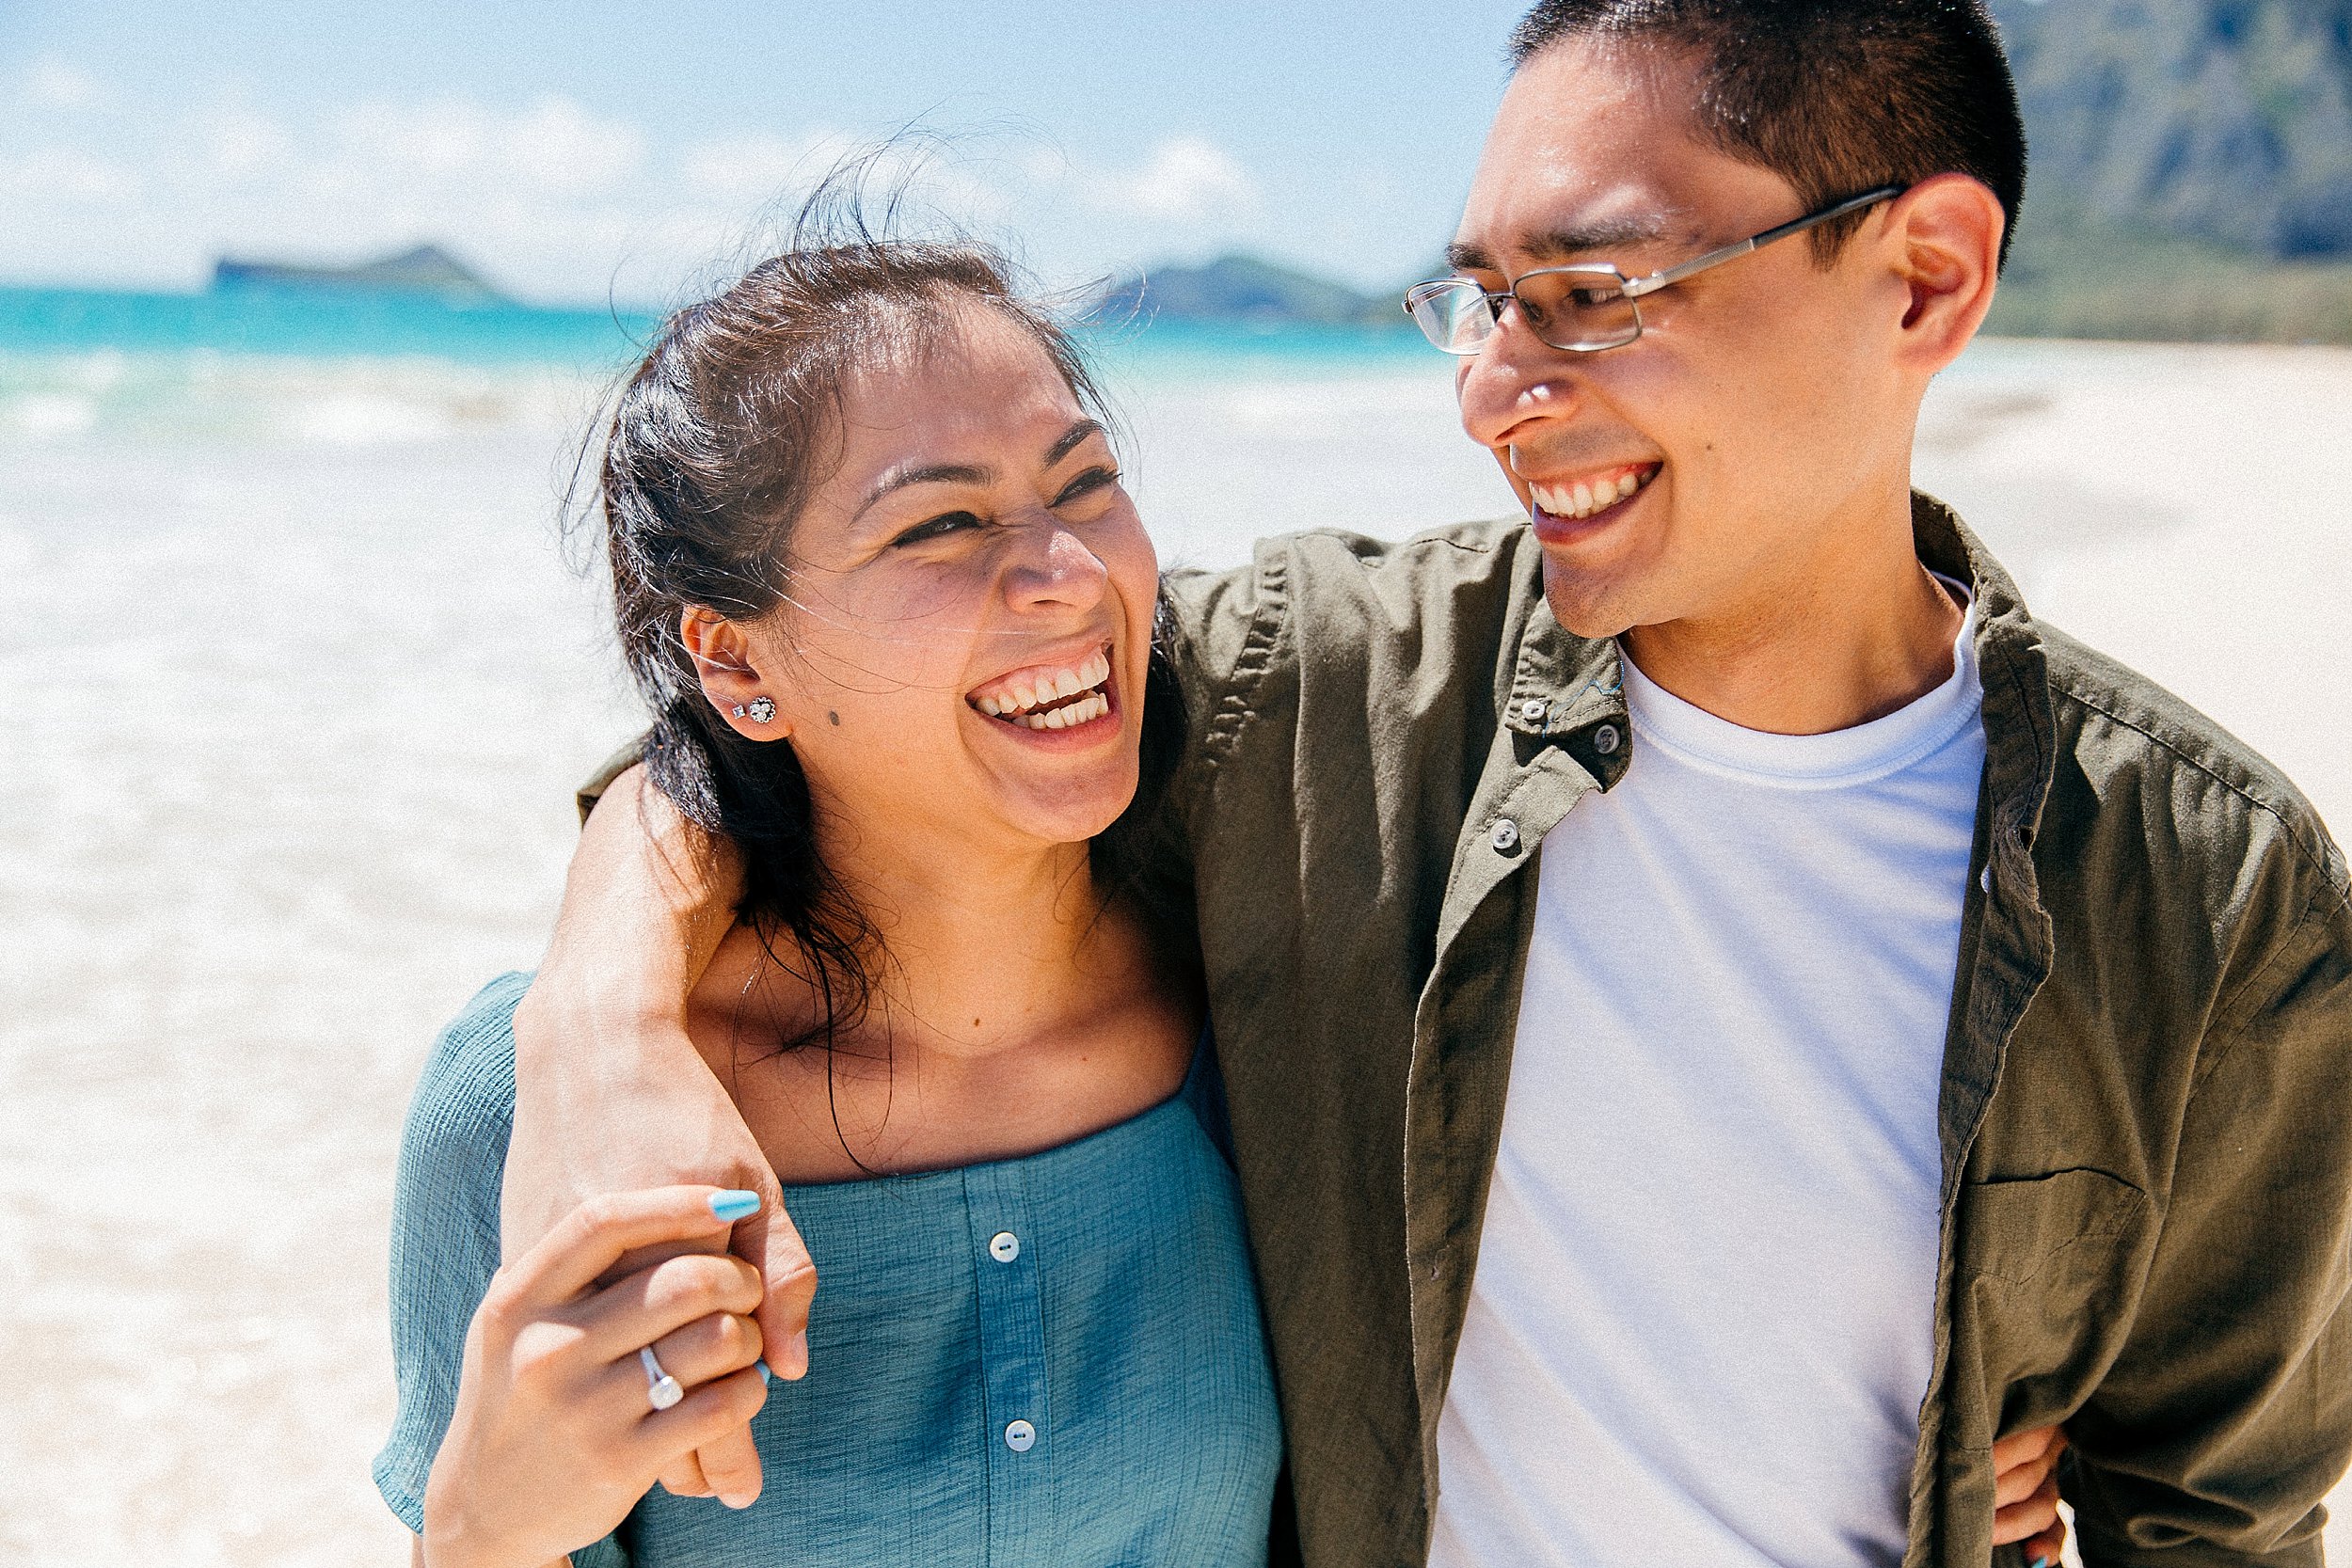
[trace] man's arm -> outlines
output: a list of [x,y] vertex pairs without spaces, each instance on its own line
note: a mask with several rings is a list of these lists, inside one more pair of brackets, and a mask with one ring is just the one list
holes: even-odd
[[2087,1406],[2066,1424],[2074,1448],[2067,1489],[2087,1564],[2320,1564],[2321,1501],[2352,1461],[2352,918],[2342,890],[2299,878],[2278,924],[2284,934],[2260,943],[2221,1004],[2187,1107],[2163,1230],[2125,1348]]
[[[733,1227],[731,1249],[762,1271],[768,1292],[756,1314],[769,1368],[790,1380],[807,1370],[807,1314],[816,1285],[814,1266],[783,1205],[778,1182],[733,1101],[687,1037],[685,1002],[733,922],[740,878],[733,847],[690,823],[632,767],[612,779],[582,828],[550,947],[515,1018],[516,1101],[501,1202],[502,1252],[510,1260],[526,1251],[586,1197],[687,1182],[754,1191],[763,1199],[759,1213]],[[673,1492],[739,1497],[758,1491],[758,1465],[747,1432],[701,1451],[700,1465],[662,1478]]]

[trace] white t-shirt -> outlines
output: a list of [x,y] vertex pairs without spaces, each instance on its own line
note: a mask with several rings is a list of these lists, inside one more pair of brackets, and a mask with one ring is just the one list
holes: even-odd
[[1538,895],[1499,1150],[1468,1314],[1438,1429],[1439,1492],[1431,1560],[1438,1568],[1619,1568],[1633,1562],[1697,1568],[1825,1568],[1898,1563],[1905,1547],[1908,1484],[1931,1365],[1939,1217],[1938,1089],[1984,750],[1970,612],[1947,683],[1890,716],[1840,733],[1797,737],[1742,730],[1674,697],[1625,663],[1634,753],[1617,786],[1584,798],[1541,844]]

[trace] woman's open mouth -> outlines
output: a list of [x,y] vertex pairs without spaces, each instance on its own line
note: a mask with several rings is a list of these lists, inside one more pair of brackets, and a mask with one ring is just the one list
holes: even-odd
[[993,680],[966,695],[968,704],[984,715],[1006,723],[1036,731],[1073,729],[1108,716],[1113,711],[1109,687],[1111,669],[1107,644],[1074,666],[1036,665]]

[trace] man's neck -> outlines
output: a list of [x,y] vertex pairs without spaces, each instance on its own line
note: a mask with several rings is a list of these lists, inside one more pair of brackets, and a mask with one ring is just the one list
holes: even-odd
[[1620,637],[1621,646],[1645,676],[1687,702],[1742,728],[1786,735],[1822,734],[1853,727],[1900,709],[1951,677],[1953,647],[1964,612],[1951,594],[1915,559],[1907,525],[1899,534],[1867,540],[1834,560],[1810,562],[1723,612],[1630,628]]

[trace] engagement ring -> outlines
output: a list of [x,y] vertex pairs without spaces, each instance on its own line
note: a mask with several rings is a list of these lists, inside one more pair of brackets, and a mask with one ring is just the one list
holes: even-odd
[[683,1398],[683,1390],[676,1379],[665,1371],[649,1345],[641,1349],[639,1354],[647,1378],[647,1397],[652,1409],[658,1413],[676,1405]]

